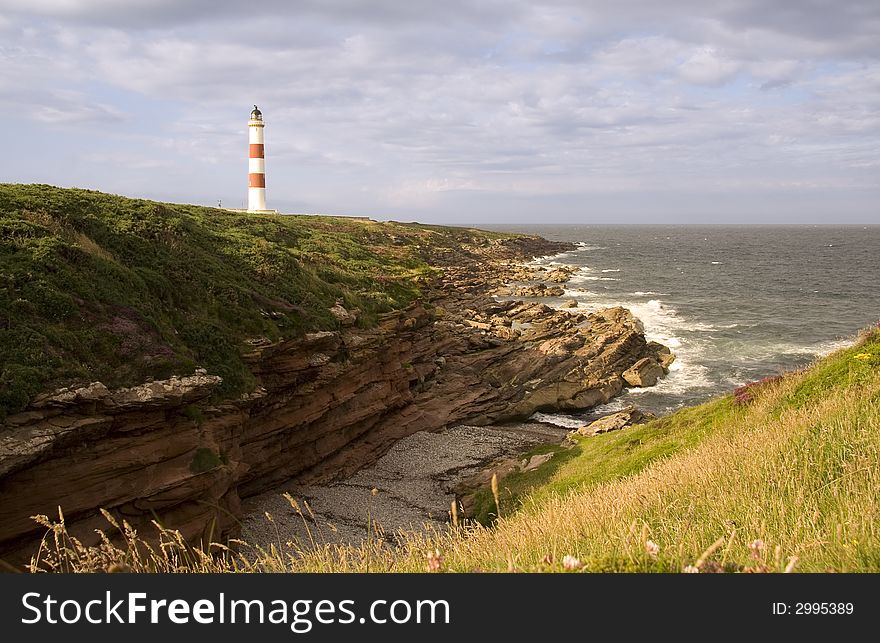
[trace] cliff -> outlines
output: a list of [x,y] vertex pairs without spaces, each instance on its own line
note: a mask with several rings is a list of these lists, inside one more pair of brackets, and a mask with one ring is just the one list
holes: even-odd
[[332,321],[304,332],[257,335],[243,339],[235,355],[251,384],[243,390],[224,388],[224,377],[207,367],[191,374],[110,389],[102,383],[69,386],[31,399],[27,406],[7,415],[0,429],[0,556],[17,564],[28,558],[41,532],[30,516],[56,513],[61,504],[70,532],[90,542],[94,528],[107,526],[97,509],[106,508],[146,534],[151,520],[181,531],[191,542],[222,539],[236,533],[240,499],[266,490],[293,476],[307,482],[346,476],[377,457],[398,439],[420,430],[435,430],[452,423],[485,424],[526,417],[537,410],[589,408],[619,393],[625,385],[624,374],[642,359],[655,364],[665,358],[659,345],[646,343],[639,322],[621,308],[590,314],[555,310],[535,301],[501,301],[492,296],[504,284],[543,276],[524,274],[516,262],[566,248],[534,237],[505,237],[468,231],[371,223],[377,234],[393,236],[409,249],[426,235],[436,243],[416,250],[425,268],[394,288],[418,287],[418,296],[387,312],[364,311],[368,299],[360,295],[361,309],[351,305],[352,296],[313,303],[312,319]]

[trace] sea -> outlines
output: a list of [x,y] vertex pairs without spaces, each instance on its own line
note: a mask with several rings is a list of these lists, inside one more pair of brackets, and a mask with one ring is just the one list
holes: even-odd
[[533,419],[566,427],[581,426],[585,421],[631,404],[660,415],[730,392],[742,384],[809,365],[818,358],[851,344],[859,330],[877,324],[880,317],[880,225],[857,226],[587,225],[494,225],[481,228],[533,234],[578,245],[571,252],[534,259],[538,265],[570,264],[578,267],[562,298],[545,300],[552,307],[574,298],[585,312],[609,306],[626,306],[643,322],[647,338],[667,345],[677,356],[667,377],[653,388],[631,389],[608,404],[580,414],[537,414]]

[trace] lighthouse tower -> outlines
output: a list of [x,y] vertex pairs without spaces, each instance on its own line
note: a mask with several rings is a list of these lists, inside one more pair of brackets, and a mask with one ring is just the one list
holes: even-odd
[[248,212],[266,211],[264,137],[264,124],[261,112],[255,104],[248,123],[249,137]]

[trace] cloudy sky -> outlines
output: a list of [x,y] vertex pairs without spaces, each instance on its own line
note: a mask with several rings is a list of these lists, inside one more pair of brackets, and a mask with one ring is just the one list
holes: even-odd
[[258,0],[0,0],[0,181],[53,183],[163,200],[241,207],[246,199],[247,116],[255,102],[265,115],[268,205],[283,211],[364,214],[380,218],[465,223],[536,222],[880,222],[880,3],[875,0],[694,0],[536,1]]

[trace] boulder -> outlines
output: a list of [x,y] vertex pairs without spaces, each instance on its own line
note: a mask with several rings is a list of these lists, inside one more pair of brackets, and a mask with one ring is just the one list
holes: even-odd
[[661,354],[657,356],[658,361],[664,370],[664,372],[668,372],[669,366],[673,363],[675,359],[675,355],[670,352],[665,354]]
[[533,285],[522,286],[513,291],[513,295],[519,297],[561,297],[564,293],[564,289],[559,286],[548,286],[544,283],[538,283]]
[[562,266],[552,270],[542,277],[547,281],[557,283],[564,283],[569,281],[572,275],[576,270],[576,268],[567,266]]
[[467,319],[463,321],[467,325],[477,329],[484,330],[490,330],[493,326],[489,323],[481,322]]
[[338,322],[343,326],[353,326],[357,320],[357,314],[349,311],[343,306],[341,302],[337,302],[334,306],[329,309],[329,311]]
[[523,459],[521,462],[521,470],[524,472],[532,471],[548,461],[553,457],[553,453],[547,453],[541,454],[534,455],[527,459]]
[[675,356],[668,347],[655,341],[650,341],[646,346],[646,350],[654,355],[659,364],[663,367],[664,372],[668,372],[670,365],[675,361]]
[[562,304],[561,308],[570,309],[576,308],[578,307],[578,303],[576,299],[570,299],[568,300]]
[[623,410],[603,417],[579,428],[577,434],[591,436],[618,430],[631,425],[641,423],[654,417],[652,414],[643,412],[633,406],[631,406]]
[[629,385],[637,387],[646,387],[653,386],[657,383],[658,379],[664,376],[665,372],[663,368],[657,360],[652,357],[645,357],[640,359],[631,367],[622,373],[622,377]]

